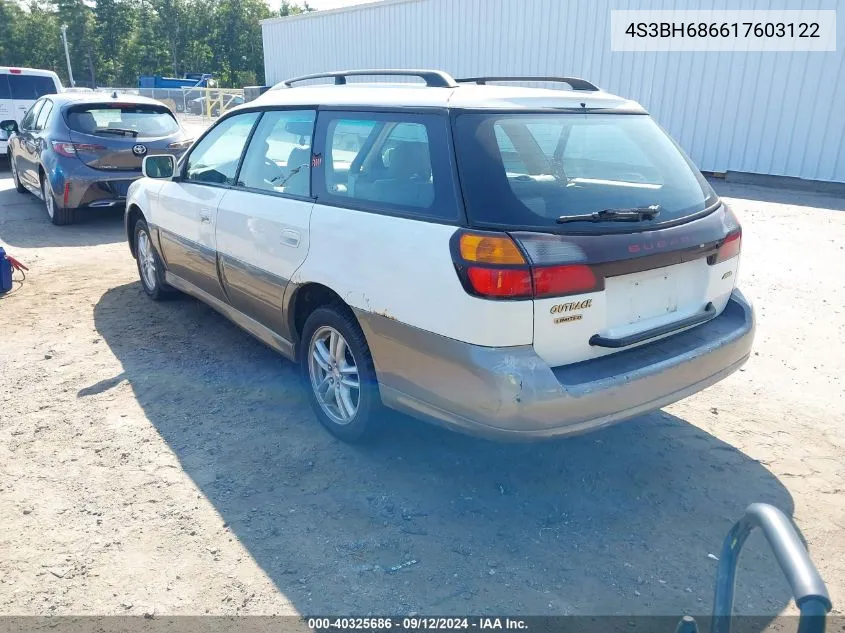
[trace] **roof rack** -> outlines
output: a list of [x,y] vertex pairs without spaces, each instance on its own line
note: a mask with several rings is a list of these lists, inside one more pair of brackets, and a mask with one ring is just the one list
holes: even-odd
[[459,83],[475,83],[479,85],[484,85],[488,82],[526,82],[530,81],[539,82],[559,82],[569,84],[572,89],[579,91],[600,91],[600,88],[592,83],[583,79],[571,77],[537,76],[491,76],[489,77],[476,77],[455,79]]
[[457,87],[456,82],[450,75],[442,71],[432,70],[388,69],[366,69],[362,70],[335,71],[306,75],[292,78],[281,82],[288,88],[293,87],[292,84],[307,80],[322,78],[334,78],[334,85],[345,85],[347,77],[354,76],[411,76],[423,79],[427,87]]

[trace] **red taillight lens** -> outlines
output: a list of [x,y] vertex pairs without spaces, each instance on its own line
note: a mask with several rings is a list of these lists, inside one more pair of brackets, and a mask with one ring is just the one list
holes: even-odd
[[[561,263],[553,265],[537,265],[528,261],[513,238],[505,233],[460,231],[453,236],[452,251],[457,273],[464,287],[470,294],[493,299],[521,299],[554,297],[602,290],[604,279],[597,277],[590,266],[580,263]],[[564,254],[571,255],[567,250]]]
[[585,265],[563,265],[533,268],[534,296],[538,297],[558,296],[591,291],[597,289],[597,279],[591,268]]
[[506,298],[530,298],[532,294],[531,274],[528,269],[511,268],[507,269],[472,267],[468,267],[467,276],[473,288],[477,294],[489,297]]
[[54,150],[59,154],[66,157],[72,157],[76,155],[76,148],[74,144],[69,142],[55,141],[51,141],[51,144]]
[[99,151],[107,149],[106,147],[102,145],[79,143],[74,143],[62,141],[51,141],[51,144],[54,150],[61,155],[67,157],[74,157],[78,152],[93,151]]
[[741,229],[728,235],[718,250],[714,263],[722,262],[737,256],[741,250]]
[[167,147],[170,149],[186,149],[190,147],[193,142],[193,138],[188,140],[179,141],[171,143]]

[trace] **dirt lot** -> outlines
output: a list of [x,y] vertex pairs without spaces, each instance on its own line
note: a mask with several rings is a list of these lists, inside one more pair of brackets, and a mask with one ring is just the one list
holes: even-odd
[[[0,614],[177,614],[370,613],[661,614],[709,611],[720,540],[747,503],[770,501],[794,517],[840,609],[845,600],[845,423],[843,336],[845,332],[845,204],[838,198],[720,184],[746,228],[740,284],[759,309],[756,351],[744,370],[712,388],[666,409],[588,436],[537,445],[499,445],[454,434],[397,416],[393,427],[374,445],[351,447],[336,442],[314,422],[291,365],[191,298],[156,305],[143,295],[122,232],[122,219],[102,212],[70,227],[52,227],[37,199],[14,192],[7,172],[0,174],[0,243],[31,268],[25,282],[0,301],[0,515]],[[760,539],[754,538],[745,553],[736,604],[744,613],[773,614],[790,608],[787,588]]]

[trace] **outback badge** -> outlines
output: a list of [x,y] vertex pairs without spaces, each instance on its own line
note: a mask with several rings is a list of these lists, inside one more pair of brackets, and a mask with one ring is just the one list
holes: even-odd
[[552,314],[556,314],[578,310],[586,309],[592,306],[592,298],[578,302],[572,302],[555,305],[551,307],[550,312]]

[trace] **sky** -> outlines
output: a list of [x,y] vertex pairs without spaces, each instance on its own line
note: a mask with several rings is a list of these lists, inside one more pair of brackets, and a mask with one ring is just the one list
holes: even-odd
[[[337,8],[370,2],[375,0],[309,0],[308,2],[311,7],[318,10],[324,10]],[[268,3],[273,10],[278,9],[281,4],[281,0],[268,0]],[[293,0],[299,4],[302,4],[301,0]]]

